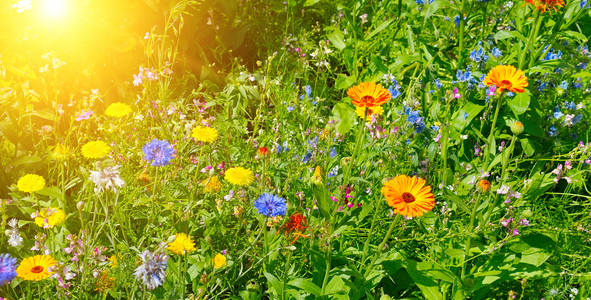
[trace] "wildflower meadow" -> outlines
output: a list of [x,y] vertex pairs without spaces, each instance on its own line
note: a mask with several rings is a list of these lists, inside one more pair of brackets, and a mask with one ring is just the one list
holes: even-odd
[[591,4],[584,0],[112,0],[2,0],[0,8],[0,299],[569,299],[591,300],[591,128],[591,49]]

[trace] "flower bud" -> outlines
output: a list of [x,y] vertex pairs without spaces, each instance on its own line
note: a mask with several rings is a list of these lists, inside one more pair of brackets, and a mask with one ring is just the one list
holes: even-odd
[[85,205],[86,204],[82,201],[79,201],[76,206],[79,211],[80,209],[80,211],[84,209]]
[[517,135],[521,134],[524,130],[524,125],[519,121],[514,121],[511,125],[510,123],[510,128],[513,134],[517,136]]

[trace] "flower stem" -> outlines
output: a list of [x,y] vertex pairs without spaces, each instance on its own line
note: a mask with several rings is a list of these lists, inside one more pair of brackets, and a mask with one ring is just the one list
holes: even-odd
[[285,287],[287,279],[288,271],[289,273],[290,262],[292,255],[292,250],[287,250],[289,251],[288,254],[287,261],[285,265],[285,268],[283,276],[281,292],[281,299],[285,299]]
[[468,229],[468,234],[465,246],[464,255],[464,260],[462,263],[460,280],[463,281],[465,277],[465,273],[467,265],[467,261],[469,257],[470,253],[469,252],[471,248],[471,240],[472,236],[471,235],[473,232],[474,221],[475,219],[476,211],[480,203],[480,201],[481,195],[479,194],[476,198],[474,203],[473,204],[472,210],[470,216],[470,221]]
[[375,207],[374,214],[371,225],[368,235],[368,236],[364,245],[362,258],[361,260],[361,264],[363,265],[367,256],[367,254],[369,250],[369,245],[371,238],[372,234],[374,231],[376,221],[379,214],[381,210],[381,202],[374,202]]
[[344,175],[343,180],[343,184],[345,184],[346,185],[350,177],[352,169],[354,168],[355,163],[355,159],[360,147],[362,138],[365,132],[365,120],[367,117],[368,112],[368,108],[366,106],[365,108],[364,117],[360,124],[362,128],[358,131],[358,135],[356,141],[355,147],[350,160],[347,166],[348,166]]
[[490,153],[494,151],[494,148],[492,144],[497,120],[500,109],[503,103],[503,96],[502,92],[499,96],[499,98],[493,119],[493,121],[487,143],[485,151],[484,167],[484,172],[487,172],[489,167],[489,163]]
[[397,225],[402,217],[398,213],[392,222],[386,234],[386,235],[378,247],[377,251],[375,254],[364,275],[366,279],[373,269],[375,265],[375,263],[381,254],[383,250],[384,246],[389,239],[396,224]]

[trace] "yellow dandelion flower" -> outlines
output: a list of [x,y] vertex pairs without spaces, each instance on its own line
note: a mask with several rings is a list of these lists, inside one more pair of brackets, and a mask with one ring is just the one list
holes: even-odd
[[132,112],[132,107],[127,104],[119,102],[118,102],[110,104],[105,111],[105,113],[107,116],[119,118],[127,115]]
[[34,221],[39,227],[46,228],[51,228],[64,222],[65,222],[66,216],[65,212],[59,208],[53,207],[48,208],[43,208],[38,211],[32,215],[34,217]]
[[214,193],[220,190],[222,185],[218,179],[218,178],[217,174],[216,176],[212,176],[209,180],[207,179],[203,180],[202,183],[203,187],[203,191],[206,193]]
[[82,145],[81,151],[83,156],[90,159],[95,159],[104,157],[108,155],[111,150],[111,147],[104,142],[102,141],[93,141],[86,143],[83,147]]
[[37,255],[35,256],[26,258],[21,262],[16,271],[19,278],[30,281],[39,281],[50,277],[54,273],[47,270],[58,262],[50,255]]
[[[380,106],[375,106],[373,107],[367,107],[368,111],[367,112],[367,116],[365,120],[370,120],[373,114],[374,115],[382,115],[383,113],[383,108]],[[364,118],[365,114],[365,107],[364,107],[358,106],[355,111],[357,115],[361,118]]]
[[246,169],[242,167],[234,167],[227,170],[226,169],[225,176],[225,180],[233,184],[241,186],[251,184],[254,180],[254,176],[252,171],[248,169]]
[[213,264],[215,269],[217,269],[226,266],[227,262],[227,260],[226,256],[220,253],[217,253],[213,259]]
[[63,160],[68,159],[71,153],[71,148],[68,146],[61,143],[58,143],[54,148],[52,155],[53,158],[59,160]]
[[183,233],[177,233],[174,241],[168,244],[168,248],[167,249],[173,253],[179,255],[183,255],[186,253],[190,253],[196,250],[194,241],[187,234]]
[[426,212],[432,210],[435,204],[434,195],[432,194],[430,186],[425,186],[425,180],[413,176],[412,178],[405,175],[398,175],[393,179],[385,183],[381,190],[382,194],[384,195],[389,206],[394,207],[394,212],[406,216],[410,216],[414,217],[421,216]]
[[218,137],[218,132],[215,128],[203,126],[198,126],[192,130],[192,134],[191,136],[197,140],[202,142],[209,143],[214,142]]
[[44,188],[45,184],[45,182],[44,178],[38,175],[34,174],[26,174],[19,179],[17,183],[17,187],[20,191],[28,193],[32,193],[40,190]]

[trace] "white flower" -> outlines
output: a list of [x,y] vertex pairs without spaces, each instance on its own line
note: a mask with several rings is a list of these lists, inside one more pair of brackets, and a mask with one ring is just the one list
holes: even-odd
[[91,171],[89,178],[95,185],[95,193],[102,193],[105,189],[109,189],[114,192],[117,192],[119,188],[123,187],[125,183],[120,176],[119,165],[111,167],[106,167],[97,171]]
[[143,263],[135,269],[134,274],[137,280],[140,280],[149,289],[154,289],[159,286],[164,282],[166,274],[168,256],[163,253],[152,253],[146,249],[145,251],[139,255]]

